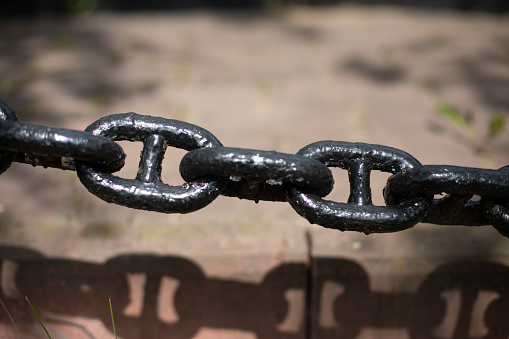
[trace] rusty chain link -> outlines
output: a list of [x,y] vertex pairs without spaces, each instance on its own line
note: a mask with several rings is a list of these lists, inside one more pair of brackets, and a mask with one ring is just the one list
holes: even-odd
[[[167,213],[188,213],[203,208],[221,194],[245,199],[289,202],[294,209],[311,223],[334,229],[374,233],[394,232],[409,228],[420,222],[448,225],[462,225],[471,226],[492,225],[503,235],[509,238],[509,166],[496,170],[453,166],[424,165],[404,151],[381,145],[332,141],[315,142],[301,149],[297,154],[224,147],[218,139],[208,131],[195,125],[175,120],[129,113],[106,116],[89,125],[84,132],[18,122],[14,112],[0,100],[0,173],[6,170],[13,161],[77,171],[80,180],[89,191],[103,200],[132,208]],[[161,181],[162,162],[167,146],[179,148],[189,151],[181,160],[180,172],[186,183],[181,186],[168,186]],[[125,154],[115,140],[139,141],[144,144],[136,179],[125,179],[112,174],[124,166]],[[329,167],[338,167],[349,171],[350,195],[346,203],[322,199],[332,191],[334,180]],[[392,173],[384,190],[385,206],[373,206],[370,184],[370,174],[372,170]],[[448,195],[438,199],[433,197],[443,193]],[[472,200],[472,196],[481,196],[480,200]]]

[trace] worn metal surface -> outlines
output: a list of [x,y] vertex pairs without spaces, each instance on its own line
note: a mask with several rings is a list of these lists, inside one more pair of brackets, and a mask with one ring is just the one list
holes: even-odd
[[[168,213],[187,213],[203,208],[221,194],[256,200],[287,201],[302,216],[310,222],[329,228],[370,233],[394,232],[409,228],[422,221],[430,223],[477,226],[491,224],[503,235],[509,236],[509,166],[496,170],[451,166],[422,165],[409,153],[390,147],[370,144],[333,141],[318,141],[303,148],[295,155],[277,152],[223,147],[220,141],[208,131],[198,126],[177,120],[126,113],[112,115],[99,119],[82,132],[52,128],[5,120],[0,121],[0,148],[9,151],[16,151],[55,157],[70,157],[74,160],[79,178],[88,191],[106,201],[133,208]],[[144,144],[136,179],[126,179],[110,174],[120,168],[124,158],[122,148],[113,141],[140,141]],[[167,146],[189,150],[180,163],[181,176],[188,182],[181,186],[169,186],[161,180],[162,162]],[[350,195],[346,203],[321,199],[332,191],[333,175],[327,167],[338,167],[349,171]],[[383,192],[387,206],[373,206],[369,174],[373,170],[392,173]],[[482,197],[480,202],[470,200],[474,194]],[[433,199],[435,194],[450,194],[440,199]],[[40,161],[28,161],[34,165],[48,165]],[[3,104],[3,111],[10,110]]]

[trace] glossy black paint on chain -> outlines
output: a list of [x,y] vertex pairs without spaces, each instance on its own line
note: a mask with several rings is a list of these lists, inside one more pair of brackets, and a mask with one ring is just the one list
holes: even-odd
[[180,172],[185,181],[189,181],[209,177],[220,177],[233,178],[222,193],[223,195],[234,196],[244,199],[272,201],[286,201],[285,184],[308,187],[319,196],[325,196],[332,191],[334,181],[331,171],[323,164],[315,160],[296,155],[277,152],[224,147],[219,148],[204,148],[191,151],[184,156],[180,164]]
[[[10,151],[0,151],[0,174],[6,171],[10,166],[15,158],[16,152]],[[8,106],[4,102],[0,101],[0,120],[7,121],[18,121],[14,111]]]
[[479,201],[470,201],[471,195],[461,195],[451,194],[439,199],[433,199],[432,204],[422,221],[422,222],[434,224],[446,225],[482,226],[490,224],[484,210]]
[[210,132],[196,125],[177,120],[138,114],[133,112],[108,115],[94,122],[85,129],[86,132],[116,141],[124,140],[131,141],[144,141],[149,137],[153,135],[163,135],[168,146],[179,148],[190,151],[199,148],[222,147],[220,141]]
[[77,161],[76,164],[78,176],[85,187],[92,193],[105,201],[133,208],[168,213],[188,213],[202,208],[210,203],[220,194],[226,183],[226,178],[206,178],[187,183],[181,186],[168,186],[161,181],[162,161],[167,146],[190,150],[202,147],[219,147],[223,145],[211,133],[195,125],[175,120],[141,115],[133,113],[111,115],[100,119],[89,126],[86,130],[94,135],[102,136],[115,140],[142,141],[144,146],[136,179],[124,179],[111,174],[103,172],[91,165]]
[[[106,201],[133,208],[169,213],[188,213],[206,206],[220,194],[253,200],[288,201],[297,212],[309,221],[329,228],[358,231],[366,233],[400,231],[421,222],[449,225],[462,225],[477,226],[491,224],[504,236],[509,237],[509,166],[496,170],[481,169],[451,166],[423,166],[408,153],[386,146],[334,141],[321,141],[306,146],[295,155],[276,152],[223,147],[217,138],[208,131],[195,125],[175,120],[128,113],[111,115],[95,121],[83,132],[40,126],[17,122],[13,111],[0,100],[0,173],[8,168],[13,160],[38,165],[77,170],[79,178],[89,191]],[[180,148],[190,151],[181,161],[180,170],[187,183],[177,187],[165,185],[161,180],[162,162],[167,146]],[[111,174],[123,165],[124,155],[116,140],[142,141],[144,145],[136,179],[124,179]],[[332,175],[328,167],[338,167],[348,170],[350,185],[350,194],[346,204],[321,199],[331,191],[333,183]],[[393,173],[383,191],[387,206],[373,206],[370,184],[370,174],[373,169]],[[434,194],[449,193],[445,198],[433,199]],[[482,196],[480,202],[471,200],[472,195]]]
[[420,166],[419,162],[410,155],[400,150],[384,146],[359,143],[352,143],[333,141],[319,141],[311,144],[301,149],[297,154],[309,158],[317,160],[331,167],[339,167],[349,171],[350,187],[350,195],[347,203],[341,203],[322,199],[311,191],[294,186],[288,186],[288,201],[297,212],[311,223],[344,231],[349,230],[367,233],[382,233],[399,231],[413,226],[423,218],[430,204],[430,199],[422,195],[415,197],[395,206],[373,206],[371,202],[371,191],[369,183],[370,173],[373,169],[391,173],[395,173]]
[[[62,158],[70,158],[81,161],[91,163],[105,171],[114,172],[122,168],[124,161],[125,155],[122,148],[117,144],[106,138],[79,131],[60,128],[47,127],[38,125],[13,121],[6,121],[0,125],[0,147],[4,149],[14,150],[23,152],[28,155],[23,158],[17,158],[17,160],[27,159],[24,162],[39,164],[46,167],[51,165],[67,169],[62,162]],[[63,166],[58,166],[59,162]]]
[[[509,166],[496,170],[440,165],[428,165],[396,174],[389,179],[384,190],[385,199],[388,204],[395,204],[414,195],[424,194],[431,197],[437,194],[447,193],[448,195],[440,199],[435,199],[423,222],[446,225],[464,225],[475,226],[492,224],[505,236],[509,235],[509,221],[507,205],[509,201]],[[484,197],[481,202],[470,200],[473,195]]]
[[384,193],[387,203],[392,204],[396,204],[410,196],[422,194],[428,195],[432,195],[444,193],[466,195],[475,195],[497,197],[507,197],[509,194],[509,172],[496,170],[440,165],[426,165],[419,168],[398,173],[389,179]]
[[488,222],[486,224],[492,225],[504,236],[509,238],[509,213],[508,202],[506,198],[505,200],[494,198],[484,198],[481,202],[482,208],[486,216]]
[[[487,224],[493,225],[502,235],[509,238],[509,194],[503,198],[485,197],[481,200],[481,205],[485,215],[488,221]],[[498,171],[506,173],[509,177],[509,165],[501,168]]]

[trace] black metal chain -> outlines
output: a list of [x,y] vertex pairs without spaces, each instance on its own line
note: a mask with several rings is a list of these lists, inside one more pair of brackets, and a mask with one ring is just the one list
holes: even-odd
[[[89,125],[84,132],[18,122],[14,112],[0,100],[0,173],[6,170],[13,161],[77,171],[79,179],[89,191],[103,200],[132,208],[167,213],[188,213],[205,207],[220,194],[257,201],[288,201],[297,212],[311,223],[334,229],[374,233],[394,232],[409,228],[420,222],[448,225],[462,225],[471,226],[492,225],[503,235],[509,238],[509,165],[497,170],[450,166],[424,165],[404,151],[380,145],[334,141],[319,141],[304,147],[297,154],[224,147],[218,139],[208,131],[195,125],[175,120],[129,113],[106,116]],[[161,175],[164,153],[168,146],[179,148],[189,151],[180,162],[180,173],[186,183],[181,186],[169,186],[162,182]],[[140,141],[144,144],[136,179],[125,179],[112,174],[122,168],[126,156],[116,140]],[[332,191],[334,180],[329,167],[338,167],[349,171],[350,195],[346,203],[322,199]],[[385,206],[373,206],[370,184],[370,174],[374,170],[392,173],[384,190]],[[448,194],[438,200],[433,196],[443,193]],[[473,201],[472,196],[481,196],[480,200]]]

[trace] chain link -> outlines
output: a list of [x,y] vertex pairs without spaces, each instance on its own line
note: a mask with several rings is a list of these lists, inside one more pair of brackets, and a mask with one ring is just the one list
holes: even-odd
[[[492,225],[503,235],[509,238],[509,165],[497,170],[452,166],[423,165],[408,153],[388,146],[334,141],[319,141],[304,147],[296,154],[226,147],[210,132],[193,124],[175,120],[129,113],[106,116],[89,125],[84,132],[41,126],[18,122],[14,112],[0,100],[0,173],[6,170],[13,161],[74,170],[85,187],[92,193],[105,201],[133,208],[168,213],[188,213],[205,207],[220,194],[244,199],[274,201],[287,201],[297,212],[311,223],[334,229],[374,233],[394,232],[409,228],[420,222],[447,225],[462,225],[471,226]],[[183,186],[168,186],[161,180],[163,154],[168,146],[189,151],[180,162],[180,174],[186,182]],[[136,179],[125,179],[112,174],[124,166],[125,154],[115,140],[141,141],[144,145]],[[349,171],[350,195],[346,203],[322,199],[331,192],[334,182],[332,173],[327,167],[338,167]],[[370,174],[374,170],[392,173],[384,190],[385,206],[373,206],[370,184]],[[437,200],[433,197],[444,193],[448,195]],[[472,196],[481,196],[480,200],[472,200]]]
[[110,172],[115,172],[121,169],[124,164],[125,155],[122,148],[117,144],[106,138],[92,135],[88,133],[60,128],[54,128],[19,122],[17,121],[4,121],[0,126],[0,132],[3,137],[0,141],[0,147],[12,151],[21,152],[25,152],[26,155],[22,161],[36,165],[55,167],[74,170],[73,160],[80,160],[86,162],[91,163],[95,166]]
[[115,140],[142,141],[144,145],[141,156],[138,172],[135,179],[125,179],[100,170],[95,166],[82,162],[76,162],[78,176],[85,187],[93,194],[106,201],[133,208],[168,213],[188,213],[204,207],[214,200],[220,194],[226,183],[226,179],[220,178],[206,178],[188,182],[181,186],[170,186],[163,183],[161,179],[162,163],[167,146],[190,150],[202,147],[222,147],[221,143],[209,132],[195,125],[175,120],[140,115],[133,113],[111,115],[100,119],[87,127],[86,132]]
[[315,223],[325,227],[338,229],[343,231],[348,230],[370,233],[382,233],[399,231],[414,226],[423,218],[430,204],[430,199],[423,195],[412,197],[400,203],[389,206],[373,206],[370,184],[370,176],[371,170],[378,170],[395,174],[408,169],[419,167],[420,163],[408,153],[387,146],[331,141],[319,141],[311,144],[301,149],[297,154],[307,158],[313,159],[332,167],[338,167],[348,170],[350,185],[350,195],[347,203],[340,203],[322,199],[312,192],[297,186],[288,187],[288,201],[297,212],[311,223]]
[[271,151],[264,151],[236,148],[220,147],[222,148],[197,149],[186,154],[180,164],[180,172],[184,180],[190,181],[205,177],[229,177],[233,187],[228,187],[227,195],[258,201],[262,200],[275,201],[286,201],[286,184],[290,184],[311,188],[321,197],[325,196],[331,192],[334,184],[332,173],[327,167],[319,162],[301,156]]

